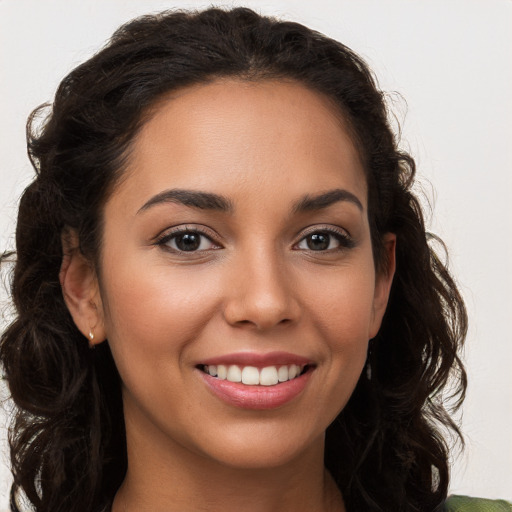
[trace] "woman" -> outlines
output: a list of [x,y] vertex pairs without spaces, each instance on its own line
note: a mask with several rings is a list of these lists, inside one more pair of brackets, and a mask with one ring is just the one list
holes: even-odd
[[42,130],[29,129],[29,153],[38,176],[23,194],[18,220],[12,294],[18,316],[2,336],[1,355],[17,413],[10,440],[13,471],[12,510],[23,492],[38,511],[163,510],[442,510],[448,490],[448,450],[440,431],[446,427],[459,434],[440,397],[450,377],[455,378],[456,403],[464,397],[466,378],[458,353],[466,331],[466,311],[449,273],[429,244],[418,203],[411,191],[415,162],[399,149],[388,123],[383,97],[365,64],[348,48],[302,26],[262,17],[247,9],[209,10],[199,13],[170,13],[138,19],[118,30],[107,47],[64,79]]

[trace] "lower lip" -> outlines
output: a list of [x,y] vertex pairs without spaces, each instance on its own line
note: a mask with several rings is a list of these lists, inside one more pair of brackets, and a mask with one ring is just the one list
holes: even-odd
[[283,406],[291,401],[299,395],[304,389],[312,373],[311,369],[304,374],[289,381],[283,382],[272,386],[252,385],[246,385],[216,378],[199,370],[198,371],[208,387],[215,395],[228,404],[243,409],[261,410],[274,409]]

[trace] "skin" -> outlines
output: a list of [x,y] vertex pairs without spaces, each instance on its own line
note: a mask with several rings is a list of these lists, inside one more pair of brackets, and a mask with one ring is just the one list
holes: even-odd
[[[221,511],[344,510],[341,496],[323,466],[324,430],[347,403],[365,364],[368,341],[377,334],[388,299],[394,268],[394,236],[388,235],[385,240],[390,262],[387,273],[376,275],[368,224],[366,183],[359,156],[345,126],[326,99],[295,82],[219,80],[207,85],[193,86],[172,94],[160,102],[134,142],[126,174],[106,203],[100,280],[91,265],[76,250],[64,261],[61,279],[66,300],[76,324],[87,337],[92,327],[96,344],[107,338],[122,379],[128,454],[128,473],[114,503],[114,511]],[[206,387],[196,366],[205,359],[238,352],[268,353],[277,350],[291,352],[315,362],[305,390],[284,406],[269,410],[249,410],[224,403]],[[154,197],[172,188],[220,194],[232,204],[232,212],[202,209],[164,200],[143,208]],[[174,238],[159,246],[156,240],[176,227],[206,230],[199,251],[179,252]],[[313,196],[337,189],[347,191],[361,203],[342,199],[325,208],[297,213],[292,207],[306,195]],[[310,250],[307,236],[333,228],[345,238],[328,235],[328,250]]]

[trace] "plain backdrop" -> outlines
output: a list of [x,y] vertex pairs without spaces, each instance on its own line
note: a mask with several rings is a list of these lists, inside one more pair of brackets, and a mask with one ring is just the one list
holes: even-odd
[[[419,168],[418,190],[432,206],[433,214],[428,216],[430,229],[443,237],[450,250],[450,265],[466,300],[471,322],[465,353],[470,383],[461,421],[467,444],[464,454],[454,453],[451,492],[512,500],[512,206],[512,0],[360,0],[249,1],[215,5],[246,5],[264,13],[298,21],[340,40],[362,55],[374,70],[383,89],[391,92],[390,101],[403,130],[402,146],[413,153]],[[65,74],[100,48],[117,26],[137,15],[175,7],[205,7],[210,4],[201,1],[111,0],[0,0],[0,251],[12,247],[18,197],[33,175],[25,154],[24,127],[27,116],[35,106],[52,99],[56,87]],[[0,510],[7,507],[9,482],[5,433],[2,429],[0,456]],[[5,424],[10,402],[5,398],[5,411],[0,419]]]

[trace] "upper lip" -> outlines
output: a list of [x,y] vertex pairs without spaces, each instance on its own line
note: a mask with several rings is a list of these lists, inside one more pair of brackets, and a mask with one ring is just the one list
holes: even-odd
[[310,365],[314,363],[308,358],[296,354],[280,351],[266,353],[242,352],[222,355],[202,360],[199,364],[206,365],[229,365],[248,366],[261,367],[294,364],[299,365]]

